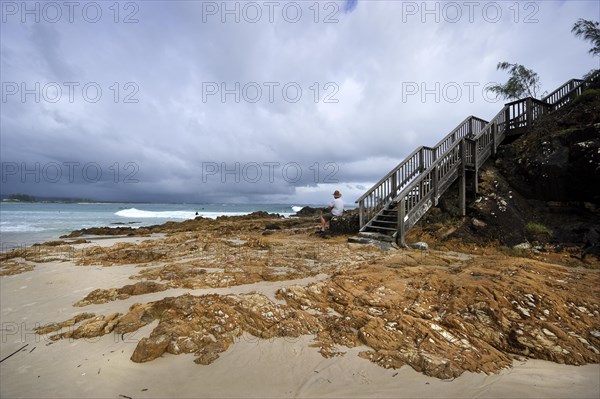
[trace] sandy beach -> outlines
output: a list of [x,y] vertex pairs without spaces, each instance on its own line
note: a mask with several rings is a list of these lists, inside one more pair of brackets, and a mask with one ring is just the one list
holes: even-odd
[[[85,311],[97,315],[126,314],[132,305],[149,303],[188,293],[198,297],[209,294],[227,297],[259,292],[275,305],[286,303],[278,293],[290,287],[304,287],[325,282],[342,269],[322,261],[315,272],[290,278],[272,278],[221,287],[190,288],[178,287],[77,307],[72,306],[94,290],[126,286],[141,271],[164,267],[174,260],[183,264],[194,259],[194,255],[180,256],[171,251],[169,259],[141,264],[123,262],[103,265],[98,261],[82,263],[91,248],[101,247],[111,251],[125,244],[130,250],[142,245],[164,246],[169,241],[189,242],[191,236],[176,241],[177,234],[90,240],[87,244],[71,245],[70,259],[41,262],[21,261],[33,265],[33,270],[0,277],[2,333],[0,383],[1,397],[73,397],[118,398],[173,397],[337,397],[518,398],[598,398],[600,393],[600,364],[575,366],[513,355],[511,365],[492,373],[464,371],[456,378],[439,378],[425,375],[408,365],[397,368],[385,368],[358,355],[370,348],[363,343],[352,347],[336,346],[344,355],[324,357],[315,344],[316,333],[260,339],[244,330],[234,335],[230,346],[209,364],[194,364],[195,355],[165,353],[150,361],[137,363],[130,360],[142,338],[150,336],[159,323],[156,319],[132,332],[119,333],[115,330],[94,337],[51,339],[55,332],[36,334],[36,328],[68,319]],[[364,262],[390,262],[390,255],[369,246],[350,246],[344,237],[324,241],[301,229],[293,232],[277,232],[276,237],[332,246],[331,251],[351,251]],[[208,273],[224,273],[225,268],[203,256],[204,268]],[[425,263],[432,254],[406,253],[404,259],[420,259]],[[249,241],[253,233],[238,234],[240,246]],[[591,316],[596,330],[600,324],[597,312]],[[242,258],[224,261],[238,265]],[[228,241],[237,233],[226,233]],[[78,325],[60,330],[72,330]]]

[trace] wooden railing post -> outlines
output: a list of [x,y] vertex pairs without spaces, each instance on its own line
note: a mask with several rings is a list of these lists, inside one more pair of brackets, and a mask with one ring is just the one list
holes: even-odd
[[492,138],[492,142],[491,153],[492,157],[495,157],[497,152],[497,140],[498,130],[498,126],[496,121],[494,121],[491,127]]
[[507,132],[511,129],[510,124],[510,119],[511,121],[510,114],[510,106],[507,106],[505,112],[505,131],[507,135],[509,133]]
[[396,242],[399,246],[404,247],[406,246],[405,242],[404,231],[405,219],[406,215],[405,202],[404,196],[400,201],[398,205],[397,220],[397,231]]
[[527,98],[525,103],[526,109],[526,126],[531,126],[531,125],[533,121],[533,105],[532,98],[530,97],[528,98]]
[[361,229],[365,224],[365,210],[364,201],[360,201],[359,206],[359,223]]
[[479,156],[480,150],[478,144],[477,139],[473,140],[471,140],[467,143],[473,148],[472,152],[474,155],[474,169],[473,186],[473,190],[476,195],[478,192],[478,172],[480,165]]
[[464,138],[460,144],[460,152],[461,164],[459,170],[459,205],[462,216],[466,216],[466,196],[465,175],[465,171],[466,149],[466,142]]
[[439,185],[438,178],[438,167],[436,163],[437,159],[437,155],[435,150],[432,155],[433,159],[433,190],[434,202],[434,206],[437,206],[438,202],[438,194],[439,190],[438,183]]
[[391,184],[392,185],[391,192],[391,198],[389,199],[393,200],[398,193],[398,190],[397,173],[395,173],[392,175]]

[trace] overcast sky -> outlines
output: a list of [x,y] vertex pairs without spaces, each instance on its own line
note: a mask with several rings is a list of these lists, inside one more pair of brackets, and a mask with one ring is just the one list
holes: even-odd
[[433,145],[470,114],[489,120],[503,107],[503,101],[486,94],[484,86],[508,79],[505,72],[495,70],[499,60],[523,64],[539,73],[543,91],[551,91],[571,78],[580,78],[600,63],[587,52],[591,45],[570,33],[577,18],[600,20],[600,1],[475,2],[329,1],[215,1],[156,1],[118,2],[113,1],[38,2],[2,1],[1,46],[1,128],[2,194],[21,193],[40,196],[83,197],[98,200],[192,202],[235,202],[317,204],[329,201],[333,190],[339,189],[350,204],[419,145]]

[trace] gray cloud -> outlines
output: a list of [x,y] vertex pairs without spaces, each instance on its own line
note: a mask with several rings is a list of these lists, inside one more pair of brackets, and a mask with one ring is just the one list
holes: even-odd
[[[485,98],[484,84],[506,80],[495,68],[498,61],[519,62],[537,71],[547,91],[598,66],[597,61],[587,54],[588,44],[569,33],[575,20],[597,13],[597,3],[586,1],[521,2],[516,10],[513,2],[481,2],[471,11],[463,6],[460,18],[443,2],[428,2],[429,13],[422,9],[424,3],[387,1],[322,3],[317,16],[311,2],[280,2],[270,19],[266,3],[256,2],[262,13],[256,23],[246,21],[256,17],[244,2],[227,2],[229,7],[239,7],[237,14],[222,14],[222,2],[158,2],[120,3],[119,16],[102,1],[102,18],[92,24],[77,9],[72,23],[64,17],[57,22],[25,20],[18,14],[5,15],[1,26],[2,84],[1,122],[2,194],[21,192],[35,195],[87,197],[104,200],[165,201],[242,201],[319,203],[327,199],[334,186],[343,189],[347,203],[353,201],[419,145],[433,145],[470,114],[490,119],[503,105]],[[292,4],[301,5],[302,17],[294,23],[281,11]],[[62,178],[54,182],[56,165],[61,167]],[[552,42],[552,51],[540,43]],[[102,177],[91,174],[100,168]],[[291,175],[298,168],[302,176]]]

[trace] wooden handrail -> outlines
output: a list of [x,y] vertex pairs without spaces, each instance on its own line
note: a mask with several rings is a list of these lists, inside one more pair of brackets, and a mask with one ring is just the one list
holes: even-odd
[[505,104],[505,106],[511,106],[520,103],[524,103],[527,101],[531,101],[541,105],[547,106],[550,105],[542,100],[534,98],[535,97],[526,97],[528,98],[519,99]]
[[[439,142],[433,147],[429,147],[421,146],[414,151],[409,155],[393,169],[376,183],[360,197],[354,202],[359,203],[374,192],[374,191],[390,178],[404,166],[408,163],[412,161],[413,157],[421,151],[421,150],[426,149],[436,152],[448,139],[452,139],[455,134],[471,120],[475,120],[487,123],[485,120],[473,116],[469,116],[462,121],[458,126],[449,133]],[[455,138],[454,141],[458,140],[458,138]]]
[[[394,196],[394,201],[396,202],[403,196],[407,196],[405,195],[416,188],[416,187],[420,182],[416,179],[415,179],[406,187],[395,197]],[[444,158],[440,158],[433,162],[432,164],[430,168],[430,169],[434,169],[438,167],[439,165],[440,164],[444,162]],[[458,140],[449,148],[447,152],[449,153],[453,150],[460,145],[462,140]]]
[[[565,83],[555,90],[549,94],[542,98],[542,101],[546,102],[554,96],[566,88],[572,85],[576,86],[577,85],[582,84],[580,83],[584,81],[580,79],[571,79]],[[571,90],[570,88],[569,91]]]
[[373,192],[374,192],[376,188],[380,186],[407,163],[417,154],[418,154],[423,147],[423,145],[414,151],[401,162],[393,169],[386,175],[376,183],[364,194],[360,197],[354,202],[356,203],[360,202]]
[[[600,69],[597,70],[586,79],[584,80],[576,80],[580,82],[569,90],[561,97],[551,103],[552,109],[554,110],[559,108],[572,100],[572,99],[580,94],[596,80],[600,79]],[[567,82],[563,87],[567,86],[569,82]]]

